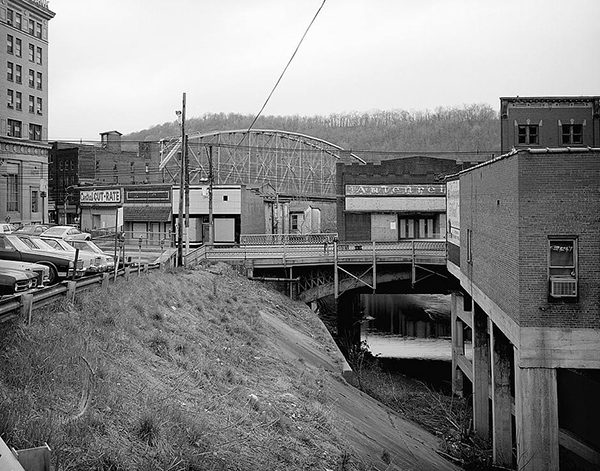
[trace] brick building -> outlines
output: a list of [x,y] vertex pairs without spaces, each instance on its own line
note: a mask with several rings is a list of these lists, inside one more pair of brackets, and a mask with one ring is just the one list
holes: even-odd
[[337,219],[339,239],[351,241],[376,241],[425,238],[443,238],[446,232],[446,186],[444,182],[445,175],[452,174],[471,166],[472,162],[463,162],[457,157],[447,159],[422,156],[415,156],[365,164],[367,165],[337,163]]
[[121,134],[117,130],[100,133],[101,139],[99,144],[78,144],[66,142],[54,142],[50,151],[48,161],[49,202],[48,200],[49,221],[71,224],[78,223],[81,211],[78,188],[88,185],[127,185],[164,183],[164,174],[159,169],[159,144],[155,142],[121,142]]
[[546,147],[550,148],[567,147],[600,147],[600,96],[580,96],[578,97],[501,97],[501,150],[503,154],[514,148],[535,148]]
[[0,48],[0,62],[5,71],[0,76],[0,88],[6,101],[0,106],[0,220],[18,223],[43,222],[45,218],[45,200],[47,189],[48,139],[48,30],[49,22],[55,15],[48,7],[48,0],[7,0],[0,3],[0,28],[2,39],[6,45]]
[[600,301],[600,148],[547,148],[541,147],[517,150],[454,175],[447,182],[448,204],[448,270],[460,282],[460,290],[453,294],[452,307],[453,353],[453,388],[455,392],[473,396],[474,426],[478,436],[492,439],[495,464],[522,470],[595,469],[600,468],[600,441],[597,426],[600,419]]

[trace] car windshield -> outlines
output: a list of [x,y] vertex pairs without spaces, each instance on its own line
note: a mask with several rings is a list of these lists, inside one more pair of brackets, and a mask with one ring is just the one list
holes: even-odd
[[46,235],[61,235],[64,233],[65,229],[61,227],[52,227],[48,229],[45,232]]
[[71,247],[66,244],[61,244],[59,240],[47,239],[42,239],[44,243],[48,245],[57,250],[70,251],[71,251]]
[[72,245],[72,246],[81,250],[84,250],[91,251],[99,253],[103,253],[103,251],[95,244],[93,242],[87,241],[72,240],[68,242]]
[[36,237],[29,238],[39,249],[44,250],[57,250],[45,242],[41,239]]

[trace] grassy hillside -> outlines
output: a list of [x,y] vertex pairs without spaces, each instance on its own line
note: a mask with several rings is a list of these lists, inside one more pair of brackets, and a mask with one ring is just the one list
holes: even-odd
[[[31,326],[20,320],[0,325],[0,437],[17,450],[49,443],[54,470],[287,470],[456,469],[440,455],[451,452],[449,426],[433,427],[437,437],[402,418],[341,379],[342,361],[325,328],[306,306],[234,273],[230,267],[221,264],[190,270],[155,272],[111,285],[106,292],[99,288],[78,294],[74,304],[60,304],[35,312]],[[450,398],[428,399],[429,391],[418,393],[406,383],[395,382],[383,388],[404,408],[405,415],[438,415],[437,402],[447,411]],[[416,397],[429,405],[430,411],[416,411]]]

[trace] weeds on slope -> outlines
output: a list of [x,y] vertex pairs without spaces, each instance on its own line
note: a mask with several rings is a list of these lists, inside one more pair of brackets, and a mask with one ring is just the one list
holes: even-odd
[[161,469],[171,471],[304,469],[365,470],[359,460],[354,459],[335,426],[336,420],[318,374],[281,360],[266,346],[263,323],[257,307],[295,317],[275,293],[232,273],[225,265],[198,270],[154,273],[109,287],[108,291],[92,290],[77,295],[75,304],[60,303],[35,313],[31,326],[18,321],[0,326],[0,437],[16,449],[49,444],[55,471],[87,470],[108,471]]
[[493,470],[490,445],[474,436],[472,425],[472,410],[467,399],[444,394],[418,381],[399,373],[384,370],[377,358],[370,353],[365,343],[354,345],[345,342],[344,348],[350,365],[355,373],[352,381],[355,386],[397,412],[402,416],[420,425],[426,430],[440,438],[441,449],[439,453],[467,470],[480,471]]

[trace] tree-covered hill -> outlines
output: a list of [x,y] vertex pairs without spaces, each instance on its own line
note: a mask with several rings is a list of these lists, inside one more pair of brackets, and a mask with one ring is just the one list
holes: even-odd
[[[260,116],[252,129],[274,129],[305,134],[323,139],[351,151],[371,151],[375,154],[384,153],[423,152],[498,152],[500,145],[500,122],[498,112],[486,104],[471,104],[460,107],[439,107],[432,111],[400,110],[338,113],[325,116]],[[186,130],[189,135],[218,131],[248,129],[255,116],[232,113],[208,113],[200,117],[188,118],[186,122]],[[178,136],[181,132],[178,122],[173,121],[123,136],[124,141],[152,141],[167,137]]]

